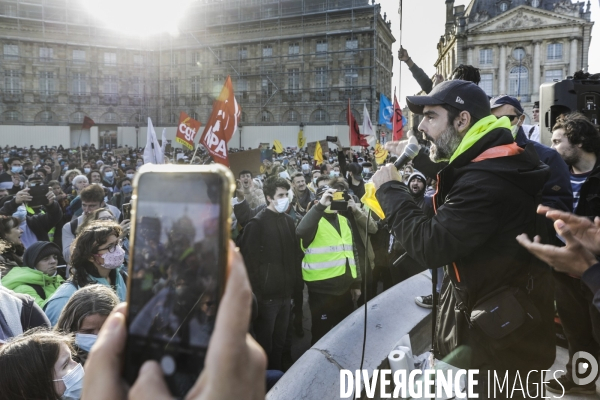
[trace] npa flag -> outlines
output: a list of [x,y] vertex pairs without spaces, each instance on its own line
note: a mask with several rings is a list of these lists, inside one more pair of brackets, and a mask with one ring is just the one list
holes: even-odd
[[90,129],[93,125],[94,127],[95,123],[90,117],[86,116],[85,115],[82,125],[82,129]]
[[398,103],[396,96],[394,96],[394,104],[393,127],[392,131],[393,133],[392,141],[398,141],[403,139],[404,133],[403,128],[405,119],[403,118],[401,109]]
[[305,146],[306,142],[306,140],[303,134],[303,130],[301,129],[300,129],[298,134],[297,143],[299,149],[301,149]]
[[147,141],[146,146],[144,150],[143,157],[145,164],[164,164],[164,157],[151,120],[148,116]]
[[201,124],[200,122],[195,120],[190,117],[184,112],[180,112],[179,122],[175,140],[190,150],[194,150],[194,140],[196,135],[199,131]]
[[316,142],[316,143],[314,155],[314,160],[317,166],[322,164],[323,162],[323,154],[321,145],[319,141]]
[[391,130],[393,129],[392,121],[393,111],[394,113],[394,108],[390,100],[382,94],[380,95],[379,114],[379,124],[384,125]]
[[213,109],[206,125],[200,141],[206,148],[215,162],[229,167],[227,144],[236,130],[239,117],[241,112],[235,98],[230,76],[228,76],[221,92],[219,96],[213,105]]
[[357,122],[352,113],[350,105],[350,100],[348,100],[348,107],[347,122],[349,126],[350,142],[350,146],[360,146],[367,147],[369,146],[364,136],[360,134],[359,126],[358,126]]

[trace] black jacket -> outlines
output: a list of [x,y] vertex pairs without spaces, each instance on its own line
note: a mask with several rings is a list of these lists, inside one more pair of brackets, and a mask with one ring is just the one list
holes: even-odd
[[592,219],[597,216],[600,216],[600,156],[598,156],[596,163],[590,174],[582,186],[580,193],[580,198],[575,214],[588,217]]
[[[552,281],[549,268],[540,262],[515,241],[516,236],[525,232],[531,237],[545,230],[536,213],[542,187],[549,175],[549,167],[540,162],[533,146],[528,145],[521,154],[470,162],[488,149],[514,142],[509,129],[499,128],[489,132],[439,173],[438,190],[434,198],[435,217],[427,218],[413,200],[404,184],[396,181],[384,183],[376,193],[393,233],[414,260],[431,268],[446,266],[436,328],[435,343],[438,357],[443,357],[463,346],[470,348],[469,367],[474,368],[483,367],[502,370],[516,370],[547,369],[552,365],[555,355],[553,324],[554,311]],[[509,285],[525,290],[530,278],[532,288],[528,296],[541,314],[541,323],[536,329],[520,338],[519,342],[499,352],[490,349],[476,340],[477,335],[468,327],[465,316],[455,310],[458,303],[455,290],[458,280],[465,289],[464,297],[468,314],[479,299],[494,290]]]
[[[43,207],[45,214],[28,215],[26,218],[28,227],[36,236],[39,241],[49,241],[48,233],[52,228],[56,228],[55,231],[60,229],[59,222],[60,224],[63,214],[61,208],[55,200],[52,204]],[[16,212],[19,206],[14,198],[9,201],[5,202],[3,206],[0,210],[0,215],[6,215],[10,216]]]
[[296,237],[294,220],[289,215],[275,212],[269,209],[263,209],[245,225],[240,248],[245,261],[253,291],[258,299],[286,298],[301,295],[303,284],[301,270],[301,262],[303,255]]

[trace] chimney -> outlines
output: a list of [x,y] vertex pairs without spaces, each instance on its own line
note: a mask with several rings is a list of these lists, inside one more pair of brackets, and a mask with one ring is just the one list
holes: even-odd
[[446,0],[446,23],[453,23],[454,21],[454,12],[453,14],[454,6],[454,0]]

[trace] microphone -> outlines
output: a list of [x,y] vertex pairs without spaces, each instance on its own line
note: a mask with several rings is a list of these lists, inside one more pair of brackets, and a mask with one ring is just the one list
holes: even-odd
[[410,161],[416,157],[419,152],[420,148],[418,144],[411,143],[406,146],[402,155],[398,158],[394,164],[396,169],[400,170]]

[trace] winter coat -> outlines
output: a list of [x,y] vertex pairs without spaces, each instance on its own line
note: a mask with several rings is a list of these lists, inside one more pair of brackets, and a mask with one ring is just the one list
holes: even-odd
[[[10,270],[6,276],[2,277],[2,284],[15,292],[25,294],[32,296],[40,307],[43,307],[58,288],[64,280],[59,274],[52,277],[38,270],[27,267],[15,267]],[[35,285],[41,288],[45,294],[45,298],[41,298],[36,289],[30,285]]]
[[600,156],[598,156],[596,163],[590,174],[582,186],[580,193],[580,198],[575,214],[588,217],[593,220],[595,216],[600,216]]
[[40,327],[50,328],[50,323],[39,306],[37,305],[32,297],[27,295],[16,293],[4,287],[0,286],[0,345],[12,337],[17,336],[33,328]]
[[[413,259],[432,268],[445,266],[444,282],[435,328],[434,344],[438,358],[443,357],[460,348],[468,361],[468,368],[483,367],[500,370],[522,371],[548,369],[555,359],[553,279],[548,268],[515,241],[517,234],[526,233],[532,237],[546,229],[536,214],[542,188],[549,175],[549,167],[541,163],[532,145],[527,145],[523,151],[516,146],[506,121],[488,117],[475,124],[464,137],[450,164],[438,174],[438,189],[434,199],[435,216],[429,219],[415,203],[405,185],[396,181],[386,182],[375,193],[385,213],[392,232]],[[501,350],[491,348],[489,340],[482,340],[482,333],[468,326],[467,318],[477,301],[487,294],[504,286],[517,287],[526,293],[540,315],[540,321],[535,329],[519,337],[517,342]],[[460,285],[463,302],[457,298],[457,289]],[[461,304],[465,311],[457,311]],[[499,152],[508,149],[508,155]]]

